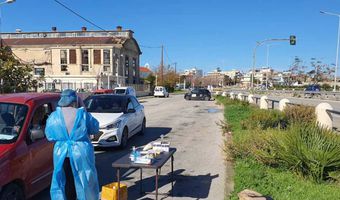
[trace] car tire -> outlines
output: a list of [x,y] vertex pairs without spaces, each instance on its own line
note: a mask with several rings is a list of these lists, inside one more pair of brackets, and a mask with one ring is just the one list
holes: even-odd
[[11,183],[13,184],[10,184],[5,187],[4,188],[0,195],[0,200],[25,200],[24,194],[22,188],[17,184]]
[[189,96],[186,96],[185,99],[187,100],[191,100]]
[[210,97],[209,96],[205,96],[204,99],[205,101],[209,101],[210,99]]
[[141,131],[140,129],[139,135],[144,135],[145,134],[146,124],[146,120],[144,117],[141,127],[142,125]]
[[128,130],[126,126],[123,131],[121,140],[120,144],[120,148],[123,149],[127,146],[128,140]]

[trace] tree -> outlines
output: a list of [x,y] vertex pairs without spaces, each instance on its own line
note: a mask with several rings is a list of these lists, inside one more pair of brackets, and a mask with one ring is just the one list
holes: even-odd
[[311,58],[311,66],[313,69],[307,73],[314,82],[316,83],[324,81],[328,81],[328,80],[332,79],[334,72],[334,68],[329,66],[329,65],[322,63],[322,61],[318,60],[315,58]]
[[10,47],[6,46],[1,48],[0,49],[0,77],[1,91],[2,93],[21,92],[25,92],[31,89],[36,89],[38,86],[38,80],[34,80],[32,73],[33,69],[30,65],[21,63],[18,59],[15,58]]

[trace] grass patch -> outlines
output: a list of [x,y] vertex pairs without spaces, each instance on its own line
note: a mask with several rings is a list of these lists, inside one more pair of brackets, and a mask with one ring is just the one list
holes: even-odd
[[[227,160],[233,159],[235,163],[235,175],[234,180],[235,188],[230,199],[238,199],[237,193],[245,189],[251,189],[279,200],[300,199],[339,199],[340,195],[339,184],[335,182],[340,179],[339,166],[339,159],[337,139],[329,136],[328,132],[323,130],[319,130],[310,126],[305,127],[303,126],[289,125],[288,129],[280,129],[280,127],[272,127],[271,122],[267,130],[262,130],[263,127],[249,127],[245,129],[241,122],[248,120],[255,112],[263,112],[257,108],[238,101],[231,100],[224,97],[217,97],[216,100],[225,105],[225,119],[229,129],[231,130],[232,140],[226,141],[226,152]],[[285,113],[288,118],[299,118],[300,108],[293,108]],[[302,114],[305,121],[313,123],[315,117],[308,114],[313,110],[307,110]],[[266,116],[261,118],[261,120],[267,120]],[[282,117],[277,117],[276,119],[280,121]],[[279,116],[275,112],[273,116]],[[271,115],[269,111],[267,115]]]

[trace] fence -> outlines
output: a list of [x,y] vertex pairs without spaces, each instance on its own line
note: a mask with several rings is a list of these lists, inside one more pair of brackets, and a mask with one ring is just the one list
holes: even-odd
[[[238,93],[233,92],[227,93],[229,92],[224,92],[223,91],[222,96],[229,97],[232,99],[238,99],[242,101],[247,101],[252,104],[258,105],[261,109],[273,109],[277,108],[281,111],[283,111],[286,106],[289,105],[301,105],[303,104],[292,103],[289,99],[283,98],[280,100],[273,99],[269,99],[266,95],[260,96],[256,96],[252,94]],[[335,129],[339,127],[334,127],[334,124],[333,115],[339,115],[340,117],[340,111],[334,110],[332,106],[330,104],[326,103],[320,103],[315,107],[315,111],[317,119],[317,123],[321,126],[330,129]],[[278,104],[278,107],[275,107],[276,104]]]

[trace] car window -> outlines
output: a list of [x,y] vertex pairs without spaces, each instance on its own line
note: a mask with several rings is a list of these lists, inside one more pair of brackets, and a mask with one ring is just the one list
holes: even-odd
[[125,112],[126,105],[124,100],[125,99],[118,96],[104,95],[102,96],[94,96],[87,98],[84,102],[86,108],[88,112],[101,113],[118,113]]
[[30,125],[30,129],[33,130],[40,130],[44,132],[45,132],[45,128],[47,119],[49,115],[50,115],[52,111],[52,107],[51,104],[46,103],[37,107],[34,112]]
[[116,89],[115,92],[117,94],[125,94],[126,90],[124,89]]
[[199,91],[196,89],[195,89],[191,91],[191,93],[198,94]]
[[133,104],[134,108],[136,108],[140,105],[137,99],[133,97],[132,96],[131,100]]
[[25,105],[16,104],[4,103],[0,103],[0,144],[8,143],[12,143],[15,142],[20,133],[25,120],[27,115],[28,107]]
[[132,99],[129,99],[127,107],[127,110],[134,109],[134,106],[131,100]]

